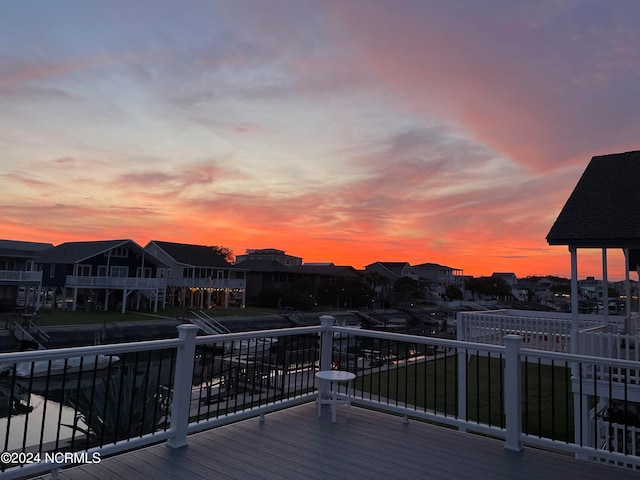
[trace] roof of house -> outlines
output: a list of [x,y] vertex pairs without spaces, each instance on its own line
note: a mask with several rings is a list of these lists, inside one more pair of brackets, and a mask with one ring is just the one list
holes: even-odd
[[34,257],[42,252],[47,250],[53,247],[53,244],[49,243],[30,242],[24,241],[4,240],[0,240],[0,255],[6,257],[12,257],[29,258]]
[[88,241],[82,242],[66,242],[52,248],[43,252],[37,261],[38,263],[65,264],[73,264],[88,259],[105,252],[113,248],[130,243],[132,243],[140,248],[137,244],[131,240],[119,240]]
[[547,240],[550,245],[567,245],[586,248],[625,248],[640,247],[640,215],[637,210],[640,205],[640,151],[627,152],[593,157],[560,213],[547,236]]
[[285,265],[274,260],[258,259],[247,259],[240,264],[242,268],[250,272],[283,272],[295,274],[301,274],[327,276],[338,276],[343,277],[348,276],[359,277],[360,273],[356,269],[351,266],[309,264],[297,265]]
[[297,271],[307,274],[312,274],[330,276],[345,276],[360,277],[361,275],[353,266],[332,265],[304,264],[300,266],[295,267]]
[[152,242],[160,248],[175,261],[179,263],[192,266],[229,268],[231,265],[226,259],[210,246],[206,246],[180,243],[168,242],[153,240]]
[[365,266],[365,271],[370,271],[372,267],[381,267],[392,275],[396,277],[402,277],[404,269],[411,266],[408,262],[375,262]]
[[429,262],[425,263],[419,264],[415,265],[411,268],[432,269],[449,269],[453,270],[453,268],[448,266],[438,264]]

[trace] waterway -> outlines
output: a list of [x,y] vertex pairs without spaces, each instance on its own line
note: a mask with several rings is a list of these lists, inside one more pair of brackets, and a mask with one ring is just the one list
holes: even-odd
[[[76,445],[114,442],[118,439],[149,432],[166,418],[169,403],[167,385],[171,384],[172,364],[175,360],[173,350],[126,355],[106,368],[65,375],[55,375],[31,379],[8,376],[0,378],[0,436],[0,446],[4,450],[23,449],[38,449],[40,444],[45,446],[44,450],[61,450]],[[146,409],[146,405],[158,405],[158,408]],[[90,439],[86,434],[91,431]]]

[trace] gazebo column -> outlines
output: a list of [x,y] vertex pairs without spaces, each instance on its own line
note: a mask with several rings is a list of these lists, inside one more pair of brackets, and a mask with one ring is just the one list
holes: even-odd
[[578,331],[579,303],[578,298],[579,294],[578,287],[577,249],[574,245],[569,245],[569,249],[571,257],[571,313],[572,311],[571,320],[571,353],[578,353],[579,346]]
[[603,293],[603,320],[605,324],[609,325],[609,302],[608,279],[607,251],[606,248],[602,248],[602,271]]
[[[569,249],[571,257],[571,353],[575,354],[579,352],[579,302],[578,298],[579,294],[578,281],[577,254],[577,247],[569,244]],[[580,412],[588,412],[588,409],[581,408],[581,402],[584,402],[582,406],[586,405],[588,399],[586,395],[573,395],[574,419],[575,425],[586,425],[585,420],[581,417]],[[574,381],[580,377],[580,366],[575,362],[571,362],[570,366],[572,378]],[[576,444],[581,444],[584,440],[584,434],[581,429],[575,429],[575,440]],[[576,457],[586,459],[583,455],[577,452]],[[588,435],[587,442],[590,442]]]
[[629,264],[629,252],[628,248],[623,249],[624,255],[625,286],[625,293],[626,297],[625,302],[625,319],[624,334],[630,334],[631,307],[631,295],[632,295],[630,283]]

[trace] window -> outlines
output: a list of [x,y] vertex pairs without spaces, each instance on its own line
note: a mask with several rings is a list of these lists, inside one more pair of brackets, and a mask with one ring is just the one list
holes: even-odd
[[[128,256],[128,250],[127,248],[123,246],[119,246],[114,248],[110,250],[110,255],[111,257],[120,258],[127,258]],[[104,255],[108,257],[109,255],[109,251],[106,251]]]
[[147,267],[138,267],[136,272],[136,276],[139,278],[151,278],[151,268]]
[[111,269],[111,277],[128,277],[128,267],[124,266],[112,266]]
[[77,265],[77,276],[91,276],[91,272],[92,268],[91,265],[86,265],[81,264]]

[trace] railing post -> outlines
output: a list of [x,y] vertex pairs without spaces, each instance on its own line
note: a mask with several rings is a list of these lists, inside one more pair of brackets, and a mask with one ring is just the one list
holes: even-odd
[[200,327],[185,324],[177,327],[182,344],[177,350],[177,354],[174,377],[174,381],[171,408],[171,428],[174,432],[172,437],[167,442],[168,447],[179,448],[187,445],[187,432],[189,421],[189,415],[195,353],[195,341],[197,332]]
[[[335,321],[335,317],[328,315],[320,316],[321,328],[321,345],[320,370],[331,370],[333,361],[333,333],[332,328]],[[320,380],[318,385],[319,395],[320,398],[325,398],[329,389],[329,383],[325,380]]]
[[[457,353],[458,377],[458,397],[457,414],[458,418],[462,418],[467,422],[467,393],[466,384],[467,372],[466,374],[467,367],[466,350],[458,346],[456,349]],[[462,312],[457,312],[456,317],[456,332],[458,341],[463,341],[468,339],[469,335],[467,335],[467,316]],[[466,426],[459,427],[459,431],[466,431]]]
[[506,351],[505,355],[504,388],[506,438],[505,449],[516,451],[522,451],[521,435],[522,431],[522,403],[521,380],[521,365],[519,351],[522,344],[522,337],[519,335],[505,335],[504,340]]

